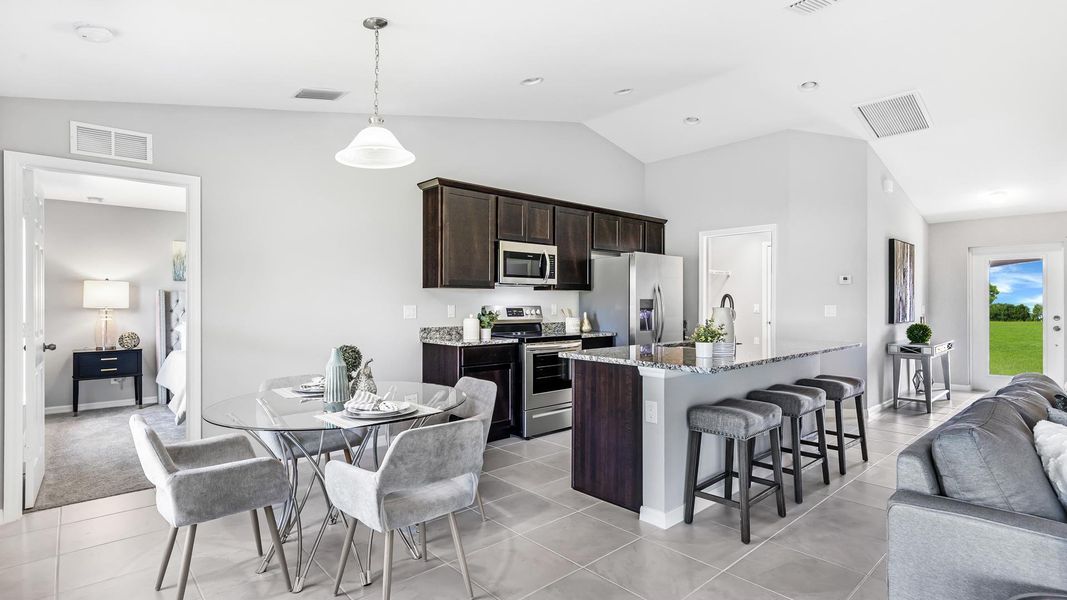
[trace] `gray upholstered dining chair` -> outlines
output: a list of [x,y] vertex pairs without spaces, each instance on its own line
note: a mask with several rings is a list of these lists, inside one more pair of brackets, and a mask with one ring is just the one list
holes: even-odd
[[383,599],[388,600],[391,592],[394,531],[447,515],[460,569],[469,597],[474,597],[455,513],[473,503],[483,458],[484,436],[482,424],[475,420],[462,420],[403,431],[396,437],[386,454],[379,469],[375,473],[335,460],[326,464],[326,485],[328,493],[335,506],[350,517],[335,580],[334,594],[338,593],[358,521],[375,531],[384,533]]
[[129,422],[138,457],[146,478],[156,487],[156,503],[158,512],[172,526],[154,589],[160,590],[180,526],[187,527],[177,591],[177,600],[182,600],[186,589],[197,525],[215,519],[244,512],[251,513],[256,548],[259,555],[263,554],[256,509],[263,508],[287,587],[292,590],[290,578],[272,506],[286,502],[290,497],[291,492],[284,468],[277,459],[255,456],[250,441],[239,433],[194,441],[165,445],[141,415],[133,415]]

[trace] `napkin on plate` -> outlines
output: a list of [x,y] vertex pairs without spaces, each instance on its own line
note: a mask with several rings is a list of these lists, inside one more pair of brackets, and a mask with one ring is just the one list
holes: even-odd
[[383,401],[383,397],[376,394],[361,390],[356,392],[351,399],[345,403],[345,409],[352,411],[365,411],[374,410],[377,405],[379,410],[385,407],[378,405]]

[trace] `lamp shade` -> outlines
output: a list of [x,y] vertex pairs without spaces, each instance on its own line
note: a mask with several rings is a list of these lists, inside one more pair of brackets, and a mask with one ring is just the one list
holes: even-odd
[[86,280],[83,284],[83,308],[100,308],[123,309],[129,308],[129,282],[124,281],[100,280]]
[[415,159],[414,154],[404,148],[390,131],[384,127],[377,125],[370,125],[359,132],[348,146],[337,153],[335,157],[338,162],[347,166],[372,169],[384,169],[401,167],[412,163]]

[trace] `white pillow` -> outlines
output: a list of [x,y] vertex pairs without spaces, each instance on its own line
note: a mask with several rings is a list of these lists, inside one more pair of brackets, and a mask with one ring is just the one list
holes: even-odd
[[1035,425],[1034,432],[1035,445],[1046,473],[1056,492],[1061,503],[1067,508],[1067,426],[1054,423],[1050,421],[1041,421]]
[[186,322],[182,322],[174,327],[173,330],[175,341],[173,346],[173,350],[184,350],[186,334]]

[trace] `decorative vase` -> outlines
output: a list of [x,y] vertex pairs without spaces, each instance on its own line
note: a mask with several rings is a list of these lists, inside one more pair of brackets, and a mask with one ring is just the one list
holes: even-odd
[[334,348],[325,368],[325,379],[323,400],[326,412],[337,412],[344,409],[344,404],[349,398],[347,393],[348,383],[346,372],[346,366],[339,348]]
[[709,359],[714,356],[713,349],[714,344],[705,342],[695,342],[696,358]]
[[370,366],[374,359],[370,359],[366,361],[353,380],[349,390],[353,394],[357,391],[364,391],[375,394],[377,393],[377,388]]
[[491,341],[491,336],[492,328],[481,328],[480,331],[480,341]]
[[479,340],[479,323],[477,318],[471,313],[467,318],[463,319],[462,326],[462,341],[467,342],[473,342]]
[[353,345],[341,345],[339,349],[345,364],[345,370],[349,377],[349,381],[360,368],[362,361],[362,354],[358,347]]
[[124,349],[132,349],[137,347],[140,342],[139,336],[134,332],[123,332],[118,338],[118,345]]
[[583,316],[581,326],[581,332],[586,333],[592,332],[593,330],[592,324],[589,320],[587,312],[583,312]]

